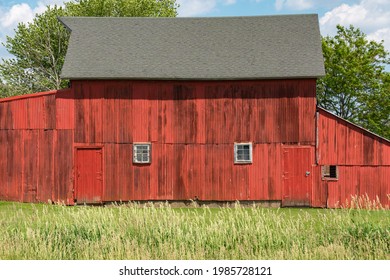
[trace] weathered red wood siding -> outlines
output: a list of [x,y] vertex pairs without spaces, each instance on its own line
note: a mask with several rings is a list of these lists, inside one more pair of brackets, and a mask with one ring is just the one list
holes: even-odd
[[[104,201],[125,200],[186,200],[191,199],[231,201],[238,200],[281,200],[282,178],[281,150],[283,144],[315,145],[315,79],[302,80],[236,81],[219,82],[207,81],[202,82],[154,81],[73,81],[75,104],[75,145],[104,145],[105,161],[105,184],[103,197]],[[132,146],[133,142],[152,142],[152,163],[148,165],[136,165],[132,163]],[[234,164],[234,142],[253,142],[253,164],[245,165]]]
[[383,206],[389,206],[390,184],[390,142],[329,113],[319,108],[319,118],[318,125],[319,137],[318,154],[317,156],[319,165],[337,165],[339,170],[339,175],[338,180],[322,180],[319,168],[316,181],[319,186],[313,198],[313,205],[320,204],[327,198],[326,202],[328,207],[335,207],[350,204],[351,200],[351,195],[364,196],[368,196],[372,201],[378,198]]
[[[68,130],[68,143],[63,138],[64,131],[55,118],[63,119],[67,117],[65,112],[56,112],[56,104],[62,97],[71,94],[69,90],[47,92],[2,99],[0,101],[0,199],[30,202],[62,201],[67,202],[67,193],[72,189],[71,172],[72,163],[73,130]],[[67,187],[67,191],[62,190]]]
[[253,165],[233,165],[233,145],[166,144],[156,144],[152,146],[152,164],[143,166],[132,164],[132,144],[105,144],[106,176],[106,185],[104,195],[105,201],[126,200],[185,200],[192,199],[224,201],[247,200],[281,200],[281,186],[282,182],[281,169],[281,144],[258,144],[253,147]]
[[[388,205],[390,166],[390,146],[389,142],[328,113],[319,108],[319,117],[316,122],[315,93],[315,79],[301,80],[237,81],[73,81],[72,89],[4,99],[0,100],[0,199],[34,202],[51,200],[73,205],[75,197],[75,150],[96,147],[102,148],[102,201],[153,200],[184,200],[195,199],[217,201],[253,200],[258,201],[284,201],[289,205],[297,205],[303,201],[295,201],[293,197],[304,197],[305,205],[310,201],[310,206],[325,207],[335,207],[349,201],[351,195],[367,195],[373,200],[377,195],[383,205]],[[152,163],[145,165],[132,164],[133,142],[152,142]],[[234,164],[234,142],[253,142],[253,164]],[[328,181],[321,178],[321,165],[338,165],[339,177],[337,181]],[[292,159],[283,155],[286,150],[296,156],[301,148],[307,150],[303,159],[292,155],[293,161],[306,162],[299,168],[285,162]],[[305,180],[309,184],[303,189],[297,182]],[[316,143],[316,124],[318,133],[318,143]]]
[[[281,200],[282,175],[281,150],[283,144],[304,144],[313,145],[315,133],[309,127],[314,125],[315,80],[286,81],[176,82],[126,81],[103,81],[73,82],[72,90],[57,91],[4,99],[0,103],[0,138],[2,142],[2,157],[0,161],[2,183],[0,194],[1,199],[25,201],[60,201],[73,204],[75,183],[74,164],[74,147],[99,145],[104,147],[104,177],[103,200],[185,200],[189,199],[214,200]],[[234,165],[233,160],[233,143],[242,141],[253,141],[253,165]],[[152,142],[152,164],[144,166],[132,164],[132,142]]]
[[143,141],[178,144],[198,143],[203,144],[223,144],[250,140],[257,143],[297,143],[315,145],[315,134],[313,130],[315,123],[315,79],[310,80],[294,80],[205,82],[101,81],[73,81],[75,100],[75,143],[129,143]]

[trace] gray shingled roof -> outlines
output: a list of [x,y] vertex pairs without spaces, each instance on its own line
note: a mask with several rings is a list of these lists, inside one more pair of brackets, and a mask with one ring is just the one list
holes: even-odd
[[324,68],[320,34],[317,15],[284,15],[279,16],[228,17],[210,18],[118,18],[64,17],[59,19],[71,30],[70,42],[62,71],[62,78],[77,79],[195,79],[256,79],[279,78],[307,78],[324,76]]

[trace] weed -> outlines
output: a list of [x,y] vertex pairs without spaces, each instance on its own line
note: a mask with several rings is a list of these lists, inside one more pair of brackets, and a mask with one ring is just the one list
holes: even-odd
[[167,204],[156,207],[152,205],[118,204],[111,207],[68,207],[61,205],[50,205],[10,203],[0,202],[0,259],[183,259],[390,259],[390,222],[389,211],[373,207],[374,211],[359,206],[354,209],[267,209],[255,207],[245,208],[238,204],[229,208],[210,208],[206,207],[180,208],[172,208]]

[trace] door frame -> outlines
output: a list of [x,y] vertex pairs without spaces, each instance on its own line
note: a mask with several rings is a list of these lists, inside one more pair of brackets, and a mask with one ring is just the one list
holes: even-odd
[[[312,204],[313,196],[313,191],[315,172],[314,174],[315,169],[315,165],[314,161],[315,159],[315,155],[313,154],[314,150],[314,147],[309,145],[282,145],[282,151],[281,155],[282,157],[281,161],[282,167],[282,186],[281,195],[282,193],[281,202],[281,206],[284,207],[311,207],[313,203]],[[308,205],[284,205],[285,197],[285,186],[286,180],[285,178],[287,173],[286,171],[285,162],[284,149],[308,149],[310,153],[309,158],[309,166],[310,170],[306,170],[310,172],[309,177],[310,175],[309,201]]]
[[103,203],[104,199],[105,185],[105,174],[104,170],[105,165],[104,146],[103,144],[99,145],[95,144],[87,145],[89,144],[74,144],[73,147],[74,152],[73,173],[74,182],[73,189],[73,201],[76,202],[77,198],[78,183],[78,179],[77,172],[78,172],[77,165],[78,160],[77,151],[80,150],[87,150],[100,149],[101,151],[102,176],[102,194],[101,201],[97,203]]

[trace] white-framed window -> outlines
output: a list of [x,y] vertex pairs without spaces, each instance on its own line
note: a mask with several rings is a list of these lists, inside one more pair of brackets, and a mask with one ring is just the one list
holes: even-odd
[[133,163],[144,164],[152,163],[151,162],[151,143],[134,143],[133,146]]
[[234,163],[239,164],[245,164],[252,163],[252,143],[234,143]]
[[322,178],[328,180],[337,180],[338,178],[338,166],[336,165],[323,165],[321,168]]

